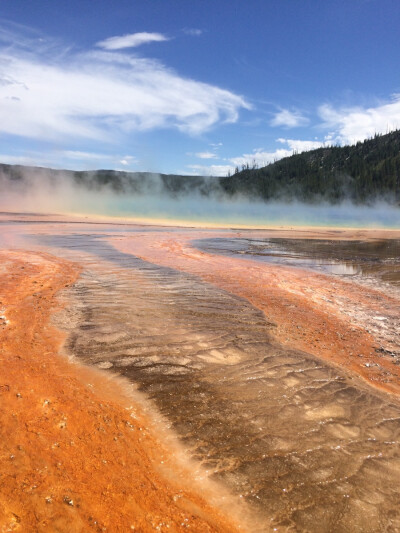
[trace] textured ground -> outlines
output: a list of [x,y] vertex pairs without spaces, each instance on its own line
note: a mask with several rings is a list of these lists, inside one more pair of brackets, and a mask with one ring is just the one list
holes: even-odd
[[[244,298],[264,312],[268,320],[277,324],[272,335],[280,345],[302,350],[337,364],[356,373],[375,387],[400,395],[400,362],[390,354],[400,348],[399,330],[400,310],[400,301],[398,293],[387,294],[375,289],[306,270],[262,264],[256,262],[208,254],[195,249],[190,243],[193,239],[207,237],[207,233],[169,234],[165,232],[140,236],[130,236],[124,239],[113,238],[110,242],[120,250],[137,255],[148,261],[198,275],[204,280]],[[363,233],[355,234],[359,238]]]
[[[192,239],[217,235],[213,232],[150,230],[99,238],[92,226],[62,225],[24,226],[23,231],[43,239],[30,240],[32,252],[18,236],[22,229],[16,226],[0,236],[0,244],[21,249],[0,253],[0,463],[0,532],[13,531],[234,531],[234,526],[206,501],[226,500],[233,510],[238,505],[221,488],[200,483],[194,463],[177,463],[176,448],[164,439],[166,433],[141,411],[146,402],[131,403],[120,382],[106,376],[103,371],[118,372],[139,385],[180,436],[191,455],[217,478],[263,513],[263,530],[283,531],[394,532],[400,528],[399,499],[400,367],[397,363],[399,302],[396,291],[390,292],[299,269],[269,265],[201,252],[191,245]],[[64,337],[49,319],[62,303],[70,306],[58,315],[57,324],[68,332],[67,351],[100,370],[73,364],[58,355]],[[365,233],[332,232],[328,238],[366,238]],[[314,232],[294,236],[326,235]],[[59,237],[45,241],[50,233]]]
[[146,428],[146,421],[121,402],[122,396],[114,391],[118,388],[94,372],[76,367],[57,355],[63,336],[49,324],[49,313],[57,307],[56,292],[74,282],[80,270],[74,265],[46,254],[19,252],[0,252],[1,275],[0,280],[0,398],[1,402],[0,421],[0,531],[42,532],[121,531],[180,531],[188,528],[192,531],[231,531],[236,530],[201,498],[167,480],[156,467],[162,458],[167,464],[171,459],[161,443],[153,438]]

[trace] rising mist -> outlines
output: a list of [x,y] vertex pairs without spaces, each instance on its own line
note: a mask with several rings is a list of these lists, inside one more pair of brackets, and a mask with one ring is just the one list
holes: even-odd
[[42,168],[2,165],[0,175],[0,210],[10,212],[25,212],[47,214],[66,214],[119,217],[145,220],[178,222],[184,224],[213,224],[233,226],[305,225],[322,226],[400,227],[400,209],[392,203],[377,199],[370,205],[356,205],[347,199],[333,205],[323,200],[310,204],[291,199],[282,199],[266,202],[243,193],[229,194],[224,190],[218,178],[195,176],[180,176],[145,173],[128,173],[111,171],[83,172],[61,171]]

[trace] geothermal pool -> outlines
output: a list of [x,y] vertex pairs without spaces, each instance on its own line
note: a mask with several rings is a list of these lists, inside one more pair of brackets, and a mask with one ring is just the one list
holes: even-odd
[[67,332],[63,351],[80,362],[130,380],[143,394],[143,403],[175,433],[192,459],[199,463],[207,475],[248,505],[255,519],[250,529],[260,531],[359,532],[394,531],[400,530],[400,380],[400,346],[398,337],[399,303],[399,240],[387,240],[295,239],[240,231],[173,229],[160,227],[51,223],[3,223],[0,247],[43,251],[80,264],[83,270],[77,281],[61,293],[66,307],[52,318],[56,326]]

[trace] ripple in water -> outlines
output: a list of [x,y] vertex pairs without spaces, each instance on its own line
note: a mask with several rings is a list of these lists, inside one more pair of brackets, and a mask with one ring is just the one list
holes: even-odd
[[400,530],[400,405],[387,396],[373,391],[357,380],[307,354],[283,349],[272,344],[269,333],[274,325],[267,322],[263,314],[245,301],[201,281],[196,277],[153,265],[132,256],[118,252],[98,236],[74,234],[41,239],[64,256],[73,250],[86,269],[69,294],[71,304],[64,313],[63,324],[69,329],[68,350],[84,362],[127,377],[151,398],[196,459],[217,479],[222,481],[254,506],[263,518],[266,530],[325,532],[394,532]]

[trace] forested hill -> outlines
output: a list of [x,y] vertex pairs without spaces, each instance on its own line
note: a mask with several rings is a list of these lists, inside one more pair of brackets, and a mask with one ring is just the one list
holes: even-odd
[[220,179],[220,185],[225,192],[231,195],[244,194],[267,201],[277,199],[298,200],[308,202],[326,201],[336,203],[349,199],[356,203],[368,203],[381,199],[400,204],[400,130],[388,134],[376,136],[372,139],[351,146],[322,148],[293,155],[262,168],[245,168],[231,176]]
[[166,196],[178,199],[194,195],[219,199],[240,197],[252,200],[275,201],[273,200],[290,201],[296,200],[308,203],[328,202],[338,203],[344,200],[350,200],[355,203],[366,204],[379,200],[383,200],[400,205],[400,131],[395,131],[352,146],[320,148],[312,151],[295,154],[262,168],[244,168],[228,177],[219,177],[187,176],[106,170],[90,171],[65,171],[42,168],[0,164],[0,193],[5,190],[28,191],[32,189],[40,190],[41,185],[45,185],[47,189],[56,188],[60,183],[91,191],[109,191],[117,194]]
[[52,169],[43,167],[31,167],[20,165],[14,165],[0,164],[0,191],[10,189],[21,191],[43,187],[47,190],[55,190],[60,186],[72,188],[76,191],[82,189],[86,191],[111,193],[123,195],[152,195],[174,197],[197,194],[207,197],[221,194],[218,179],[210,176],[190,176],[152,173],[148,172],[128,172],[111,170],[77,171]]

